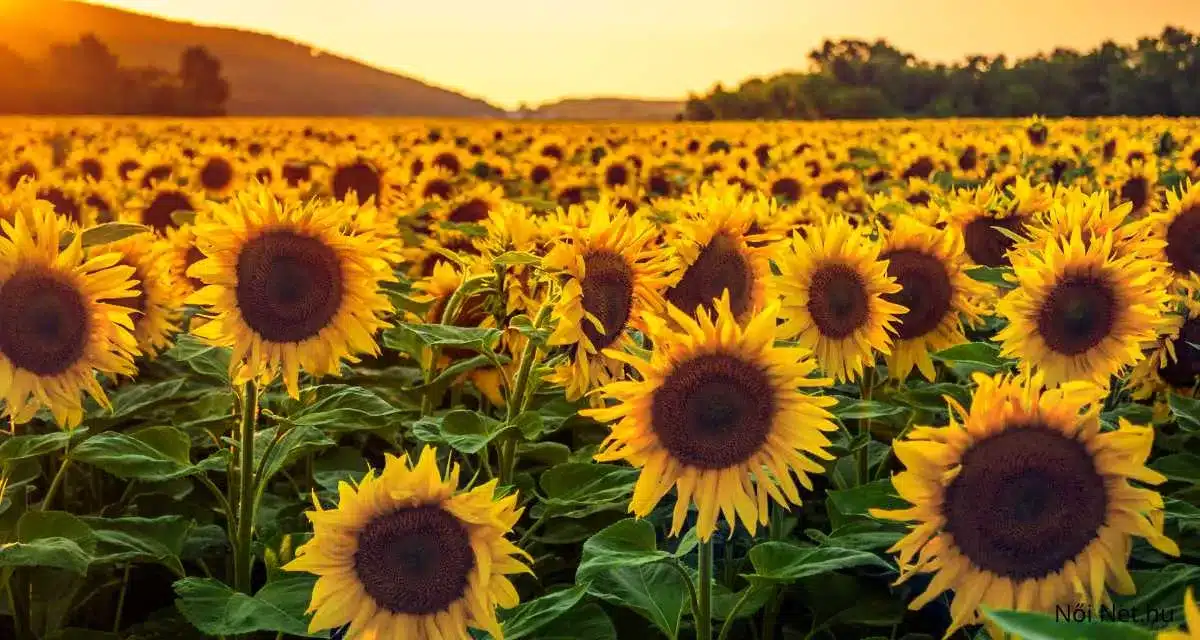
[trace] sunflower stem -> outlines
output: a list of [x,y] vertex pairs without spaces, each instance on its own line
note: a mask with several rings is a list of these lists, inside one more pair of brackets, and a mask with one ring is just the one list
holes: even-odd
[[712,543],[711,539],[700,542],[698,549],[697,572],[697,602],[699,611],[695,613],[697,632],[697,640],[712,640],[712,632],[711,602],[713,575],[713,554]]
[[239,447],[240,461],[238,471],[239,486],[238,497],[238,511],[236,539],[234,543],[235,589],[250,596],[253,560],[252,535],[253,531],[255,498],[254,493],[254,438],[257,426],[258,404],[258,385],[252,380],[243,385],[239,432]]
[[63,461],[52,480],[51,484],[41,505],[40,510],[44,511],[48,510],[62,485],[65,480],[66,472],[70,464],[69,451],[64,457]]
[[[869,457],[870,451],[869,446],[871,439],[871,420],[868,416],[859,419],[859,435],[863,440],[861,447],[857,452],[857,479],[860,486],[868,483],[870,479],[869,470]],[[871,402],[876,370],[871,366],[864,371],[860,381],[861,387],[861,399],[865,402]]]
[[747,587],[744,593],[738,600],[723,623],[717,640],[726,640],[736,618],[737,614],[756,588],[752,585]]

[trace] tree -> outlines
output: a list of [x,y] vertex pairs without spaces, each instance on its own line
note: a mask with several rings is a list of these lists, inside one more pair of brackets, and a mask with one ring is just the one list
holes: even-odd
[[808,54],[810,71],[747,81],[732,92],[718,85],[705,96],[690,96],[683,113],[688,120],[776,118],[816,119],[821,118],[988,116],[1005,117],[1039,114],[1050,116],[1154,115],[1200,115],[1200,36],[1169,26],[1157,37],[1143,38],[1130,47],[1106,41],[1086,53],[1064,48],[1011,63],[1005,56],[972,55],[953,65],[930,64],[881,40],[870,42],[855,39],[827,40]]
[[202,46],[194,46],[185,50],[181,57],[179,73],[180,89],[179,104],[186,115],[209,116],[225,115],[224,105],[229,96],[230,90],[229,84],[221,75],[221,63]]

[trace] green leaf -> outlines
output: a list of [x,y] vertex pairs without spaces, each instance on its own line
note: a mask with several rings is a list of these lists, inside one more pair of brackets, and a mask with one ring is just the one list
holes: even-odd
[[111,413],[102,411],[99,415],[107,419],[118,419],[136,416],[146,411],[149,407],[175,399],[186,382],[185,377],[153,384],[133,384],[125,386],[109,396],[112,407]]
[[884,402],[868,400],[852,400],[843,403],[839,399],[839,404],[831,409],[832,414],[844,420],[875,418],[895,415],[907,412],[906,407],[893,405]]
[[15,542],[0,544],[0,567],[49,567],[66,570],[81,576],[86,575],[97,546],[97,538],[89,526],[78,518],[66,512],[48,511],[27,511],[17,521]]
[[1190,398],[1171,392],[1167,398],[1170,409],[1181,429],[1189,431],[1200,431],[1200,400]]
[[190,439],[186,433],[172,427],[163,426],[141,430],[132,434],[109,432],[98,434],[88,439],[71,452],[71,457],[78,461],[95,466],[117,477],[150,481],[162,481],[191,475],[224,466],[218,458],[210,458],[198,464],[193,464],[189,462]]
[[949,409],[945,397],[950,396],[965,406],[970,403],[970,391],[965,385],[946,382],[930,384],[915,382],[909,383],[898,392],[892,396],[895,400],[911,407],[932,412],[941,412]]
[[281,410],[289,422],[297,426],[311,426],[332,434],[363,430],[373,430],[393,426],[400,411],[370,390],[356,386],[332,384],[311,387],[302,391],[300,400],[288,400],[283,403]]
[[535,633],[576,606],[586,593],[587,589],[583,586],[577,586],[572,588],[552,593],[521,604],[502,615],[502,626],[506,640],[518,640],[524,637],[543,637]]
[[540,485],[547,499],[541,505],[556,515],[572,517],[583,517],[596,511],[585,507],[626,502],[631,494],[640,472],[628,467],[605,464],[572,462],[554,466],[541,474]]
[[80,428],[73,431],[56,431],[45,434],[12,436],[5,439],[0,445],[0,463],[9,463],[26,459],[35,458],[64,448],[71,440],[87,434],[86,428]]
[[224,584],[212,579],[186,578],[173,583],[178,598],[176,606],[186,619],[201,632],[211,635],[233,635],[254,633],[259,631],[278,632],[305,637],[319,637],[319,634],[308,634],[303,605],[296,611],[297,602],[307,605],[315,579],[311,577],[296,577],[270,583],[252,597],[234,590]]
[[970,369],[994,373],[1009,366],[1009,361],[1000,357],[998,346],[989,342],[972,342],[954,346],[934,354],[935,358],[947,363],[965,365]]
[[1115,597],[1115,605],[1120,608],[1131,609],[1144,612],[1154,610],[1162,613],[1166,617],[1177,622],[1183,620],[1183,600],[1187,586],[1200,585],[1200,565],[1177,563],[1153,570],[1139,570],[1130,572],[1137,589],[1133,595]]
[[868,511],[873,508],[890,509],[899,509],[911,506],[905,501],[899,497],[891,483],[890,479],[884,479],[844,490],[828,491],[827,500],[841,515],[869,515]]
[[517,428],[522,434],[526,440],[536,440],[543,434],[544,428],[544,423],[540,414],[535,411],[525,411],[517,416],[513,421],[513,426]]
[[1005,276],[1013,276],[1013,271],[1011,267],[991,267],[981,266],[966,270],[966,274],[974,280],[1005,289],[1011,289],[1017,286],[1015,281],[1008,280]]
[[538,640],[618,640],[615,628],[603,609],[597,604],[589,602],[575,608],[549,623],[539,631]]
[[230,382],[229,374],[231,354],[231,350],[224,347],[215,347],[204,344],[194,337],[186,334],[178,336],[174,346],[162,355],[167,358],[182,363],[201,376],[209,378],[228,386]]
[[771,541],[759,544],[752,548],[748,554],[756,573],[747,576],[751,581],[776,582],[791,582],[804,577],[813,576],[855,567],[870,566],[885,569],[892,569],[889,565],[873,553],[835,547],[801,547],[787,543]]
[[338,449],[325,453],[313,462],[313,479],[319,486],[336,492],[339,482],[345,481],[356,480],[366,473],[368,469],[367,464],[361,452],[357,449],[350,447],[339,447]]
[[540,265],[541,261],[540,257],[531,253],[515,251],[508,251],[492,259],[493,265],[503,266],[526,265]]
[[39,539],[29,543],[17,542],[0,544],[0,567],[49,567],[66,570],[81,576],[86,574],[91,558],[75,541],[59,537]]
[[118,564],[138,562],[154,562],[164,565],[181,577],[185,573],[180,559],[185,541],[194,523],[181,516],[169,515],[156,518],[127,517],[117,518],[87,517],[81,518],[95,534],[97,541],[96,562]]
[[1164,456],[1152,462],[1149,466],[1165,475],[1171,480],[1195,484],[1200,484],[1200,456],[1187,453],[1177,453]]
[[451,325],[412,323],[398,323],[395,327],[384,332],[383,339],[385,345],[408,354],[415,359],[420,360],[423,350],[430,347],[466,349],[477,353],[492,354],[501,334],[500,330],[495,328],[461,327]]
[[336,445],[336,442],[328,437],[318,428],[306,425],[300,425],[289,429],[267,453],[266,449],[278,434],[278,427],[263,429],[255,433],[255,466],[263,470],[256,481],[264,488],[272,477],[304,456]]
[[724,621],[734,614],[734,620],[749,617],[766,605],[774,594],[774,590],[759,584],[751,584],[738,591],[733,591],[720,584],[715,584],[712,598],[711,611],[714,619]]
[[457,409],[440,416],[427,416],[413,424],[413,434],[422,441],[434,443],[444,443],[461,452],[474,454],[484,449],[489,443],[503,432],[502,422],[474,411],[463,409]]
[[678,637],[684,611],[690,608],[690,596],[682,575],[666,563],[656,563],[612,569],[596,575],[587,586],[589,594],[614,604],[632,609],[650,621],[669,638],[674,639]]
[[[81,243],[83,248],[98,246],[121,240],[128,237],[151,231],[150,227],[138,224],[118,222],[110,222],[91,227],[83,231],[81,238]],[[62,247],[67,247],[74,239],[74,232],[67,232],[63,237],[60,243]]]
[[1109,622],[1062,620],[1048,614],[1013,611],[997,611],[983,606],[984,614],[1000,629],[1019,636],[1023,640],[1154,640],[1155,633],[1146,629],[1128,624]]
[[672,557],[669,553],[657,549],[654,526],[645,520],[624,519],[606,528],[589,538],[583,545],[582,556],[576,574],[576,583],[581,584],[587,583],[596,576],[611,570],[634,567],[657,562]]

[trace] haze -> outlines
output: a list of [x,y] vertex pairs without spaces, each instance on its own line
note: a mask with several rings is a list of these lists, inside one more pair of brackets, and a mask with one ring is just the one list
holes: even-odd
[[482,98],[506,108],[576,96],[612,96],[679,99],[691,92],[703,92],[719,81],[733,86],[745,79],[805,67],[807,53],[825,38],[886,38],[899,48],[932,60],[952,61],[973,53],[1024,56],[1062,46],[1085,50],[1108,38],[1127,43],[1159,32],[1167,24],[1200,31],[1200,2],[1189,0],[980,0],[965,3],[948,0],[838,0],[604,0],[591,2],[554,0],[455,0],[447,2],[400,0],[114,0],[94,2],[209,25],[230,26],[279,35]]

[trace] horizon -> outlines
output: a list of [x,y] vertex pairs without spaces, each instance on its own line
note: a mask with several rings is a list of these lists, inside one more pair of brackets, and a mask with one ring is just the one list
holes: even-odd
[[[715,85],[736,86],[749,79],[808,68],[807,54],[825,39],[885,39],[900,49],[932,62],[954,62],[973,54],[1024,57],[1062,47],[1085,51],[1109,39],[1124,44],[1158,34],[1169,25],[1200,32],[1200,4],[1184,0],[1156,0],[1134,7],[1120,0],[1066,0],[1050,7],[1033,0],[979,0],[961,20],[945,20],[959,5],[951,0],[916,0],[900,9],[884,0],[849,0],[835,7],[802,0],[753,0],[736,8],[724,0],[611,0],[600,7],[563,6],[548,0],[524,0],[502,9],[482,0],[464,0],[452,7],[421,4],[405,8],[379,0],[349,0],[337,7],[315,0],[209,0],[201,4],[171,0],[85,0],[90,3],[206,26],[237,28],[272,35],[312,46],[315,51],[341,56],[483,100],[509,111],[574,99],[685,100],[689,94],[705,94]],[[348,9],[356,9],[372,19],[360,21],[343,20]],[[1021,22],[1035,8],[1040,20]],[[663,56],[664,46],[677,54]],[[406,26],[390,27],[401,18]],[[477,9],[463,12],[464,3]]]

